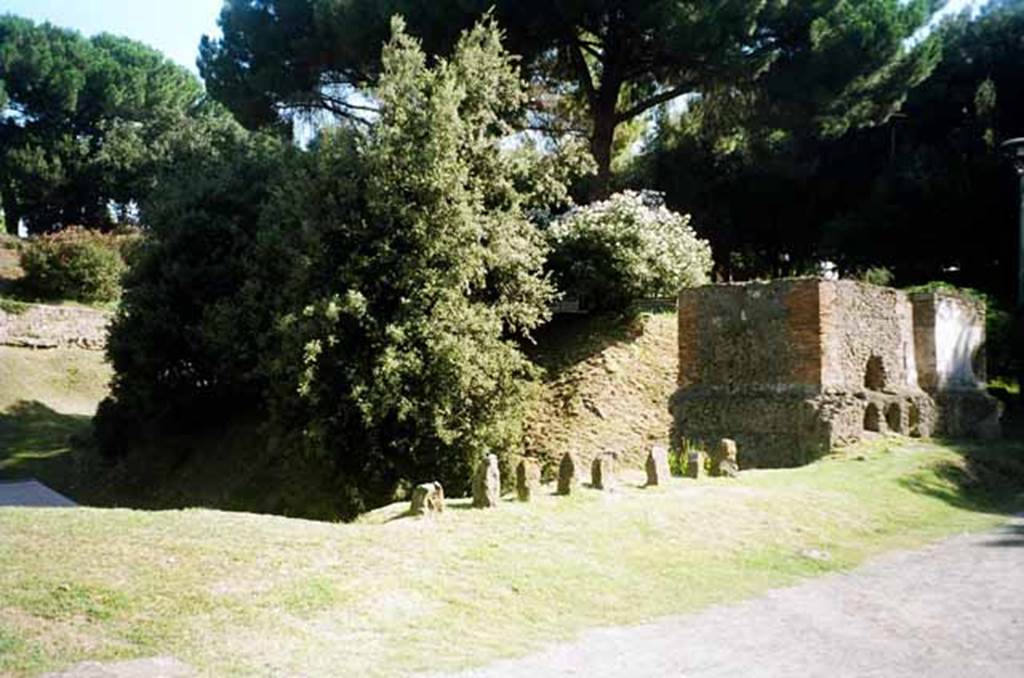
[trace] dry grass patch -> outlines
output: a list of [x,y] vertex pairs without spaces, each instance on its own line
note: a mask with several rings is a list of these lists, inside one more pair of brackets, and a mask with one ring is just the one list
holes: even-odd
[[666,443],[672,421],[668,409],[669,399],[676,388],[677,356],[676,314],[672,312],[643,313],[635,317],[606,317],[560,318],[541,331],[532,357],[547,372],[528,420],[527,447],[530,453],[548,462],[549,474],[564,452],[571,451],[588,469],[590,460],[600,451],[614,451],[635,462],[641,461],[652,443]]

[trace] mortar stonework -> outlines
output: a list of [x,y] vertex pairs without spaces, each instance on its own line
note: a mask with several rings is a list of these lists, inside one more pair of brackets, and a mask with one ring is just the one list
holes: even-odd
[[[679,387],[671,403],[674,416],[674,437],[708,444],[723,437],[737,440],[741,466],[785,466],[806,463],[839,446],[857,441],[868,431],[927,436],[937,431],[950,434],[974,433],[980,428],[992,431],[992,400],[975,386],[970,399],[937,408],[935,398],[920,387],[918,378],[919,342],[926,324],[923,302],[897,290],[849,281],[794,279],[768,282],[714,285],[685,290],[679,296]],[[953,315],[972,319],[970,336],[976,336],[977,309],[971,308]],[[961,375],[963,366],[951,369]]]
[[80,348],[92,350],[103,350],[106,345],[107,331],[112,315],[107,312],[82,307],[27,304],[10,311],[0,309],[0,345],[40,349],[49,348]]

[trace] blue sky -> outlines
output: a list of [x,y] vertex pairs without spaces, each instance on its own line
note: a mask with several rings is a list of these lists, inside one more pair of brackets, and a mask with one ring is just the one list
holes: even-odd
[[[223,0],[0,0],[0,14],[11,13],[39,21],[49,21],[57,25],[76,29],[87,35],[104,32],[123,35],[150,45],[160,50],[172,59],[194,71],[200,37],[204,34],[220,35],[215,22]],[[979,0],[952,0],[946,11],[956,11],[970,5],[976,5]]]

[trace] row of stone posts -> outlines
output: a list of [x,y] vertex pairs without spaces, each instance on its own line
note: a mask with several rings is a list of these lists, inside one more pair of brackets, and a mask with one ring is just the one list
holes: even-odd
[[[684,448],[683,453],[686,459],[685,476],[691,478],[703,478],[706,464],[711,476],[736,477],[739,472],[736,441],[722,438],[715,447],[707,464],[708,456],[703,450]],[[477,469],[472,482],[472,506],[478,508],[494,508],[500,501],[500,471],[497,455],[489,454]],[[419,484],[413,491],[410,513],[418,514],[444,511],[444,490],[439,482]],[[523,458],[516,468],[516,491],[519,501],[530,502],[541,486],[540,466],[535,459]],[[618,453],[604,452],[594,458],[591,464],[591,487],[600,490],[609,490],[615,488]],[[671,476],[667,448],[655,445],[648,454],[645,464],[647,487],[665,486]],[[570,451],[563,455],[559,465],[556,493],[560,495],[571,495],[579,483],[579,462]]]

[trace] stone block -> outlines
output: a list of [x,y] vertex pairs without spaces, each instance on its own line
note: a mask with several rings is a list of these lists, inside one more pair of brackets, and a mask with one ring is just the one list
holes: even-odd
[[541,475],[539,463],[535,459],[523,458],[517,466],[516,471],[516,485],[518,500],[525,502],[530,501],[540,486]]
[[668,453],[667,448],[660,446],[653,446],[647,458],[645,466],[647,477],[647,486],[662,486],[667,484],[671,475],[668,462]]
[[416,486],[413,491],[410,509],[410,513],[414,515],[419,515],[435,513],[439,513],[444,511],[444,491],[441,483],[436,482],[424,483]]
[[492,508],[498,506],[500,499],[500,471],[497,456],[490,453],[478,467],[473,482],[473,506],[477,508]]

